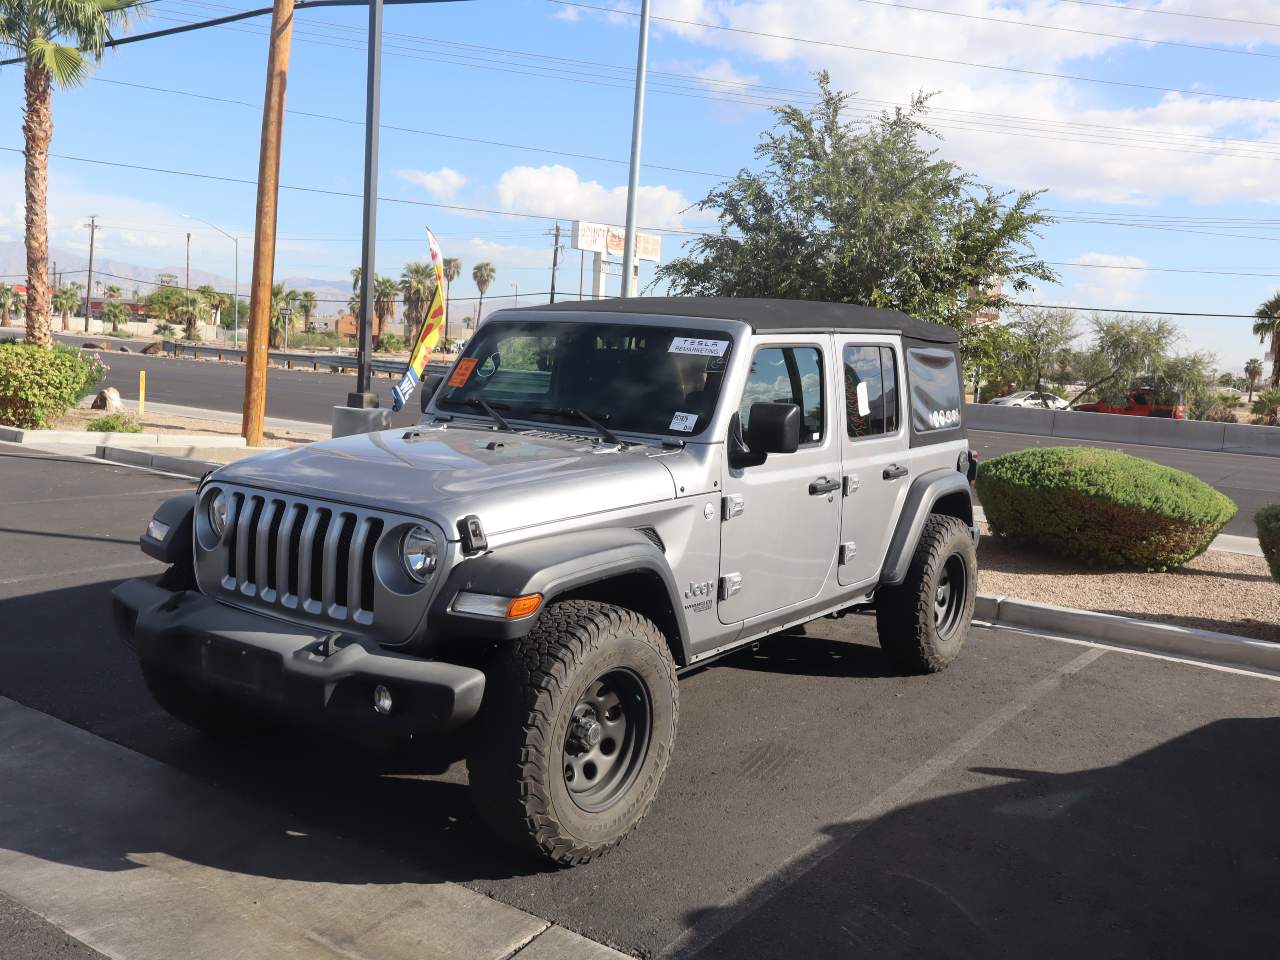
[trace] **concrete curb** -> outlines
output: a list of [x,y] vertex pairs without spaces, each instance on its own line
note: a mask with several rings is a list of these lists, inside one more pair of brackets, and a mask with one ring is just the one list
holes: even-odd
[[155,470],[170,474],[176,474],[199,479],[222,464],[189,457],[163,454],[132,448],[103,445],[96,448],[96,457],[102,460]]
[[976,598],[974,618],[996,625],[1085,640],[1221,665],[1264,671],[1280,675],[1280,644],[1188,627],[1142,620],[1093,611],[1059,607],[1003,597],[981,595]]
[[118,447],[160,447],[183,448],[205,447],[214,448],[243,448],[246,444],[243,437],[222,435],[199,435],[199,442],[193,442],[195,438],[189,435],[144,432],[140,433],[116,433],[93,431],[47,430],[30,430],[0,425],[0,440],[22,444],[66,444],[101,445],[105,443]]

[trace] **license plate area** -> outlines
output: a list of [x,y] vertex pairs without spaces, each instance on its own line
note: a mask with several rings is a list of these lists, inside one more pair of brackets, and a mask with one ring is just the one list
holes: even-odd
[[244,647],[208,642],[201,646],[201,671],[208,676],[222,682],[272,696],[278,694],[281,670],[278,658],[273,654]]

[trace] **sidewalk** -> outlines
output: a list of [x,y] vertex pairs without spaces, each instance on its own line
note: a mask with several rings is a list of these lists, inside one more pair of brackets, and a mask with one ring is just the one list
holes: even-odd
[[113,960],[248,960],[287,957],[303,960],[614,960],[625,955],[557,926],[352,841],[312,831],[306,823],[227,794],[149,758],[4,698],[0,698],[0,892]]

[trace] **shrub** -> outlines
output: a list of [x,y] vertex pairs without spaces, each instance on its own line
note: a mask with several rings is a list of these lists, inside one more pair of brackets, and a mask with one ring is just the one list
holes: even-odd
[[1051,447],[1017,451],[980,463],[976,488],[993,533],[1016,541],[1041,546],[1096,566],[1165,570],[1177,567],[1202,553],[1221,529],[1236,514],[1236,504],[1209,485],[1184,472],[1116,451],[1075,447]]
[[386,333],[381,336],[377,348],[377,352],[399,352],[406,349],[403,339],[399,336],[393,333]]
[[28,429],[46,427],[92,391],[104,368],[97,357],[64,347],[51,348],[6,341],[0,344],[0,423]]
[[76,403],[95,392],[98,384],[109,369],[97,353],[64,344],[54,344],[53,349],[67,354],[83,362],[87,368],[84,383],[77,392],[75,399]]
[[1255,516],[1259,542],[1270,569],[1272,578],[1280,584],[1280,505],[1270,505],[1260,510]]
[[141,433],[143,428],[141,422],[132,414],[125,412],[117,412],[104,415],[90,422],[87,429],[93,431],[115,433]]

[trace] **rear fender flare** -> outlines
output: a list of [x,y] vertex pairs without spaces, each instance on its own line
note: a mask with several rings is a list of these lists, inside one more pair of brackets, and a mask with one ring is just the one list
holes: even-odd
[[[927,472],[915,478],[908,492],[888,549],[880,581],[881,585],[896,586],[903,582],[917,547],[925,522],[932,513],[941,512],[960,517],[972,530],[974,523],[970,490],[966,475],[955,470],[944,468]],[[940,511],[935,509],[941,501],[946,508]]]

